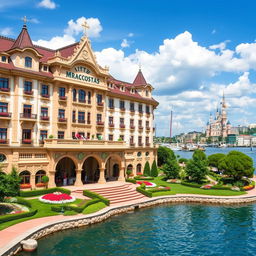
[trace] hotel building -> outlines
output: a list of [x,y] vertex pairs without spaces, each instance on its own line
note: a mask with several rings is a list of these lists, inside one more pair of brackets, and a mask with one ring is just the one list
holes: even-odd
[[22,179],[21,183],[28,184],[33,188],[40,183],[43,175],[48,175],[50,179],[49,186],[78,185],[96,182],[103,183],[116,180],[124,181],[126,169],[131,169],[134,175],[142,171],[147,160],[151,164],[157,157],[157,149],[153,142],[154,131],[153,124],[154,117],[153,113],[158,104],[152,97],[153,87],[147,83],[141,71],[139,71],[133,83],[124,82],[116,79],[110,75],[107,67],[102,67],[98,65],[89,40],[86,35],[81,38],[80,42],[55,50],[33,45],[26,25],[25,24],[16,40],[0,36],[0,164],[3,172],[7,173],[11,171],[12,166],[16,166]]

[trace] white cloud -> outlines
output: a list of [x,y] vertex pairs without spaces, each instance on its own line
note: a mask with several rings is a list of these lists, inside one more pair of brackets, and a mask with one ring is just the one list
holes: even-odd
[[12,28],[8,27],[4,27],[6,28],[0,29],[0,34],[4,36],[9,36],[13,35],[13,33]]
[[125,48],[130,47],[130,44],[127,39],[123,39],[121,45],[122,48]]
[[217,32],[216,29],[213,29],[211,33],[211,34],[215,34]]
[[231,40],[225,40],[225,41],[218,44],[212,45],[208,48],[214,50],[218,49],[222,51],[226,48],[227,43],[231,42],[229,41]]
[[46,8],[49,9],[55,9],[57,6],[55,2],[51,0],[43,0],[37,5],[40,7]]
[[40,23],[38,19],[34,18],[30,18],[32,19],[28,19],[28,22],[35,24],[36,24]]
[[128,37],[133,37],[134,35],[135,34],[130,32],[128,35]]
[[84,29],[81,25],[86,21],[90,27],[87,32],[88,36],[92,38],[96,38],[100,36],[100,32],[102,31],[102,27],[99,20],[96,18],[89,18],[81,17],[74,21],[73,19],[68,22],[68,26],[64,29],[64,34],[61,36],[56,36],[48,40],[39,39],[38,41],[33,41],[34,44],[46,47],[53,49],[57,49],[68,45],[76,42],[76,36],[83,33]]

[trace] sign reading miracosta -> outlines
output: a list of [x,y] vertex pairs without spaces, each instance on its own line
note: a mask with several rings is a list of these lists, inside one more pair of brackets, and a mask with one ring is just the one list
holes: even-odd
[[[78,74],[73,73],[75,72],[70,71],[66,71],[66,77],[79,80],[82,81],[94,83],[98,84],[100,83],[100,79],[98,78],[86,75]],[[89,69],[81,66],[74,68],[76,72],[83,72],[87,74],[89,74],[92,72]]]
[[110,75],[108,69],[97,64],[89,39],[85,36],[77,43],[55,50],[34,45],[33,44],[25,24],[16,40],[0,36],[1,51],[0,56],[0,165],[5,173],[11,172],[12,166],[16,166],[20,175],[22,188],[39,188],[44,175],[49,176],[49,187],[72,185],[81,186],[87,183],[105,183],[109,181],[125,181],[125,173],[127,169],[132,170],[134,175],[143,171],[146,161],[151,165],[157,157],[157,147],[153,144],[154,128],[154,111],[158,104],[152,97],[153,87],[147,83],[140,69],[132,83],[121,81]]

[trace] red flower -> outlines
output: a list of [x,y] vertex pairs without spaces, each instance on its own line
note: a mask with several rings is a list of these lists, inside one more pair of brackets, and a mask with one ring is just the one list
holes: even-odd
[[20,188],[23,189],[27,188],[31,188],[31,184],[20,184]]
[[144,183],[147,187],[148,186],[154,185],[150,182],[146,181],[137,181],[137,185],[138,183],[140,185]]
[[44,187],[46,185],[43,183],[38,183],[37,182],[36,187]]
[[60,194],[49,193],[51,194],[47,194],[42,197],[42,199],[53,201],[59,201],[70,200],[73,198],[70,195],[62,193]]

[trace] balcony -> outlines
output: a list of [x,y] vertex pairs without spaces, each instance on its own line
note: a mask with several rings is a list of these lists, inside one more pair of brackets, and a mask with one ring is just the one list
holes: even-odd
[[67,118],[59,117],[58,120],[58,122],[62,123],[66,123],[67,122]]
[[139,142],[138,145],[138,146],[143,147],[143,143]]
[[84,99],[79,99],[78,102],[81,103],[86,103],[86,100]]
[[120,124],[120,129],[125,129],[125,124]]
[[104,122],[100,121],[97,121],[96,125],[102,127],[104,126]]
[[125,112],[127,110],[124,108],[120,108],[120,112]]
[[150,143],[148,141],[146,144],[147,147],[150,147]]
[[130,129],[133,130],[135,130],[135,126],[134,125],[130,125]]
[[104,107],[104,103],[102,102],[97,102],[97,107]]
[[10,92],[10,88],[0,88],[0,92],[4,92],[9,93]]
[[143,126],[140,125],[138,128],[139,130],[143,130]]
[[102,148],[107,149],[115,149],[122,150],[127,149],[129,148],[124,141],[97,140],[93,140],[73,139],[45,139],[44,142],[44,146],[45,148],[54,149],[88,149],[86,150],[101,149],[102,151]]
[[10,119],[12,115],[12,113],[6,112],[0,112],[0,118],[3,119]]
[[150,112],[146,112],[146,115],[149,116],[150,116]]
[[135,147],[135,143],[134,142],[130,142],[130,147]]
[[146,128],[147,131],[150,131],[150,127],[148,125]]
[[143,115],[143,111],[139,111],[139,115]]
[[59,96],[59,100],[62,101],[66,101],[67,100],[67,96]]
[[24,90],[23,92],[25,95],[32,96],[33,95],[33,91],[31,90],[32,91],[28,91]]
[[109,123],[109,128],[114,128],[114,123]]
[[0,144],[3,145],[8,145],[9,144],[9,140],[7,139],[0,139]]
[[49,121],[49,116],[42,116],[39,118],[43,121]]
[[130,109],[130,114],[134,115],[133,114],[135,113],[135,109]]
[[51,96],[48,94],[41,94],[41,97],[49,99],[48,98]]
[[36,121],[37,117],[37,115],[36,114],[24,113],[20,113],[20,119],[24,119],[28,121]]
[[32,144],[33,140],[31,139],[22,139],[21,142],[21,144],[30,145]]
[[83,124],[85,124],[85,120],[81,119],[78,119],[78,123]]

